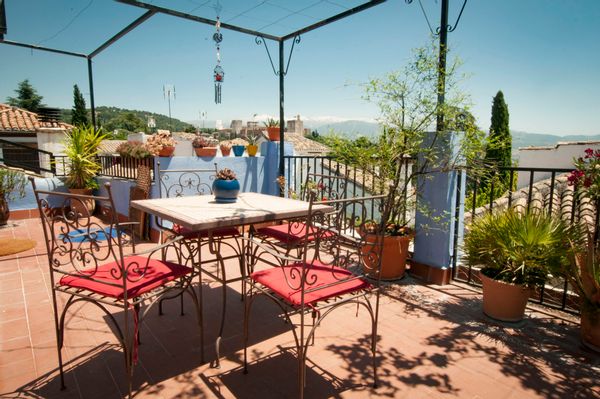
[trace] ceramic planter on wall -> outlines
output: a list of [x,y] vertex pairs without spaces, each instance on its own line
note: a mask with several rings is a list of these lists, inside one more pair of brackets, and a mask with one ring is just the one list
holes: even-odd
[[198,157],[209,157],[211,158],[216,156],[217,151],[217,147],[203,147],[201,148],[194,148],[195,152]]
[[239,181],[237,179],[229,180],[218,179],[213,182],[212,186],[212,190],[215,197],[215,202],[225,203],[229,203],[236,202],[239,193],[240,187]]
[[258,146],[256,145],[248,145],[247,147],[247,151],[249,156],[252,157],[256,156],[256,155],[258,151]]
[[221,146],[220,148],[222,156],[227,157],[225,156],[229,156],[231,151],[231,147],[229,147]]
[[245,146],[243,145],[233,145],[232,148],[233,151],[235,156],[238,157],[244,156],[243,155],[245,151]]
[[531,292],[531,290],[521,285],[510,284],[502,281],[494,280],[480,273],[483,287],[483,310],[486,315],[496,320],[511,322],[516,322],[523,319],[527,302]]
[[171,157],[173,154],[175,150],[175,147],[173,146],[165,146],[159,151],[158,155],[161,157]]
[[277,126],[273,127],[267,127],[267,131],[269,140],[272,141],[279,141],[280,139],[280,128]]

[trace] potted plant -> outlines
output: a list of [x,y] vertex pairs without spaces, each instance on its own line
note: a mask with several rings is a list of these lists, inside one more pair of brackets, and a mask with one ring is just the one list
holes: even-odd
[[213,141],[199,135],[194,138],[192,142],[192,146],[194,149],[197,156],[202,157],[215,157],[217,152],[217,147]]
[[147,139],[146,144],[147,149],[155,156],[165,157],[169,157],[173,155],[177,141],[172,137],[168,131],[160,131],[152,135]]
[[25,187],[27,180],[24,174],[19,171],[4,166],[0,166],[0,226],[6,225],[10,216],[9,201],[19,198],[23,198],[25,195]]
[[480,272],[483,288],[483,312],[492,318],[504,321],[516,322],[523,318],[525,307],[531,291],[534,287],[543,285],[550,271],[563,268],[569,261],[569,243],[567,238],[572,234],[564,221],[540,211],[519,212],[513,208],[497,212],[488,213],[475,219],[468,228],[463,245],[467,264],[474,266],[481,266]]
[[227,141],[222,141],[219,146],[223,157],[229,156],[232,148],[232,144]]
[[[98,158],[98,149],[101,143],[106,137],[101,128],[97,130],[92,126],[78,126],[67,132],[64,144],[65,148],[65,154],[69,161],[69,165],[68,172],[65,183],[71,193],[86,195],[91,195],[93,189],[98,188],[98,184],[94,178],[102,168]],[[85,205],[89,214],[93,212],[95,205],[92,200],[85,200],[80,203]],[[79,214],[84,214],[79,202],[75,201],[70,205],[74,211]]]
[[563,275],[578,294],[580,301],[581,327],[580,327],[582,343],[589,348],[594,350],[600,353],[600,250],[594,242],[593,234],[589,233],[587,239],[587,243],[582,245],[575,239],[572,244],[573,249],[570,263],[566,265],[563,269],[557,270],[557,274]]
[[143,159],[151,157],[152,153],[147,147],[144,143],[137,141],[126,142],[122,143],[116,148],[116,151],[121,157],[126,158]]
[[225,203],[231,203],[236,202],[239,193],[240,187],[239,181],[237,180],[234,172],[231,169],[225,168],[218,171],[215,179],[212,185],[212,189],[216,202]]
[[268,119],[264,124],[267,129],[268,136],[270,141],[279,141],[280,139],[280,134],[279,121],[276,120],[271,118],[268,118]]
[[[330,155],[342,163],[354,166],[364,174],[364,178],[370,180],[373,188],[370,194],[385,194],[393,192],[393,204],[386,209],[387,214],[381,216],[388,222],[384,242],[381,276],[386,279],[401,278],[405,272],[409,243],[415,235],[414,226],[414,217],[417,206],[420,214],[428,216],[434,226],[443,229],[448,225],[435,209],[429,209],[427,201],[419,201],[427,178],[435,173],[453,170],[457,164],[466,163],[470,165],[471,160],[481,158],[479,150],[485,135],[478,130],[473,117],[469,117],[466,108],[469,99],[456,88],[456,61],[449,59],[446,80],[446,94],[444,106],[439,106],[437,99],[438,85],[437,58],[439,54],[436,43],[432,40],[431,45],[413,50],[414,56],[401,70],[391,72],[380,78],[373,78],[366,86],[364,98],[376,104],[380,113],[378,120],[381,126],[381,134],[375,141],[364,137],[352,140],[335,137],[326,138],[325,142],[332,150]],[[456,150],[451,154],[442,150],[438,143],[454,143]],[[432,129],[440,115],[444,121],[444,129]],[[458,140],[454,140],[453,130],[465,132]],[[461,123],[460,129],[456,128],[459,119]],[[425,235],[424,228],[418,233]]]
[[257,140],[258,140],[258,136],[254,134],[248,134],[246,138],[248,144],[246,148],[247,152],[250,157],[255,157],[258,151]]

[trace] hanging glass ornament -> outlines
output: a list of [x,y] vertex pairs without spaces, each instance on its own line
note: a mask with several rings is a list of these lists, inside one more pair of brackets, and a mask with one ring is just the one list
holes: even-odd
[[215,97],[215,103],[220,105],[221,101],[221,85],[224,80],[224,71],[220,64],[221,61],[220,56],[220,44],[222,41],[223,37],[220,31],[220,25],[221,25],[219,17],[217,15],[216,22],[216,31],[213,35],[213,40],[215,41],[216,47],[217,64],[214,70]]

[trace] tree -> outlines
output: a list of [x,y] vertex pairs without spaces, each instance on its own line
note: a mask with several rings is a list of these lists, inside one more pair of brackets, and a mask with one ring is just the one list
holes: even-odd
[[123,129],[129,132],[134,132],[145,131],[146,126],[143,120],[137,116],[132,112],[127,112],[119,114],[116,118],[114,118],[109,122],[104,125],[105,129],[109,131],[112,131],[116,129]]
[[[378,106],[380,114],[379,121],[383,128],[383,132],[375,146],[367,148],[356,155],[364,170],[374,170],[378,181],[390,183],[396,198],[387,220],[398,225],[407,225],[411,206],[406,199],[415,198],[408,193],[414,189],[418,197],[426,178],[431,175],[432,170],[445,171],[465,163],[470,164],[481,152],[482,135],[474,124],[474,118],[468,118],[469,97],[460,91],[458,85],[461,80],[458,70],[460,63],[456,58],[449,61],[446,73],[446,99],[444,104],[440,105],[437,100],[438,78],[438,44],[433,40],[429,45],[413,50],[413,57],[403,69],[389,73],[380,79],[373,79],[367,84],[365,98]],[[465,133],[459,137],[455,154],[440,154],[438,144],[452,140],[452,134],[448,127],[458,128]],[[435,131],[435,122],[439,114],[443,114],[447,129],[443,131]],[[414,168],[408,167],[406,161],[411,158],[418,159]],[[433,213],[431,209],[421,209],[422,212]]]
[[14,91],[18,95],[15,97],[7,97],[7,104],[18,107],[23,108],[32,112],[37,112],[39,108],[44,105],[42,102],[43,97],[37,93],[34,87],[30,84],[28,79],[25,80],[19,83],[18,88]]
[[72,109],[71,119],[71,123],[75,126],[85,126],[89,124],[86,107],[85,100],[76,83],[73,88],[74,105]]
[[496,95],[493,99],[490,132],[488,137],[484,162],[488,167],[492,168],[493,172],[483,175],[480,186],[482,191],[486,192],[490,191],[493,182],[493,188],[492,199],[498,198],[509,188],[510,182],[510,172],[505,170],[501,171],[496,168],[501,167],[508,167],[512,166],[512,141],[509,126],[509,113],[507,104],[505,103],[504,96],[502,91],[498,91]]

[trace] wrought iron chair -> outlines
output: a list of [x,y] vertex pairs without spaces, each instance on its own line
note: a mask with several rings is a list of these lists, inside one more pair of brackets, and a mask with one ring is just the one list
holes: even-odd
[[[198,271],[194,269],[191,252],[182,237],[174,237],[161,245],[144,251],[135,253],[130,245],[133,241],[119,223],[113,200],[110,185],[106,184],[107,196],[90,196],[38,190],[31,178],[44,232],[49,263],[60,375],[61,389],[65,389],[62,350],[64,341],[66,314],[77,302],[90,303],[99,307],[114,326],[117,338],[123,349],[129,392],[131,397],[133,369],[137,361],[137,350],[139,342],[139,325],[153,304],[165,295],[186,292],[192,297],[200,330],[202,326],[202,313],[200,300],[191,284]],[[95,201],[99,206],[104,222],[93,216],[84,204]],[[118,323],[110,308],[121,310],[123,318],[122,323]],[[60,310],[58,298],[65,295],[66,299]],[[203,346],[200,353],[203,359]]]
[[[304,239],[311,241],[315,238],[315,225],[307,234],[306,224],[303,218],[298,218],[281,224],[258,228],[253,233],[254,236],[272,245],[283,249],[283,252],[289,255],[292,251],[296,251],[295,257],[302,257],[301,251],[304,247]],[[305,181],[302,186],[300,199],[307,201],[309,200],[309,193],[314,193],[318,201],[327,200],[335,200],[347,198],[348,184],[348,176],[345,174],[340,174],[338,169],[336,174],[322,174],[310,173],[310,165]],[[334,205],[339,208],[343,203],[335,203]]]
[[[374,372],[374,386],[377,385],[376,345],[379,308],[381,258],[383,242],[383,233],[392,195],[385,195],[347,199],[339,199],[316,202],[312,193],[303,241],[302,258],[287,257],[255,239],[249,252],[247,264],[252,266],[247,279],[248,289],[245,304],[244,333],[244,372],[248,372],[248,361],[247,352],[249,332],[249,320],[252,306],[257,297],[264,296],[274,301],[283,310],[285,319],[292,328],[299,364],[298,384],[301,399],[304,394],[306,376],[305,371],[308,347],[314,340],[315,330],[332,311],[344,305],[351,304],[364,307],[371,318],[371,348]],[[315,204],[329,205],[329,210],[318,209]],[[371,218],[374,208],[380,220],[376,222]],[[330,213],[332,207],[339,212]]]

